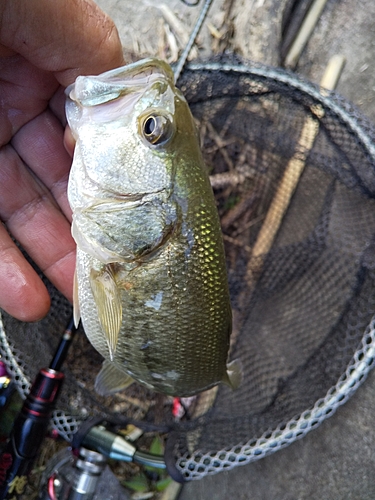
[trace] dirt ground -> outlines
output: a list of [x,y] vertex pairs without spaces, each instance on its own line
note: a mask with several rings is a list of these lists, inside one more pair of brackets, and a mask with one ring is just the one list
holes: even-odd
[[[372,373],[350,401],[322,426],[288,448],[258,462],[188,484],[183,489],[181,500],[230,499],[274,500],[327,499],[375,499],[375,431],[374,420],[375,398],[375,373]],[[328,0],[322,15],[296,67],[298,73],[314,82],[318,82],[331,55],[340,54],[345,56],[346,64],[337,88],[338,92],[358,106],[370,119],[375,120],[375,39],[374,34],[375,2],[371,0]],[[282,14],[291,3],[286,0],[215,0],[203,28],[194,57],[206,58],[225,49],[241,53],[247,57],[270,64],[280,64]],[[166,0],[165,4],[142,0],[135,2],[127,0],[97,0],[98,4],[116,21],[128,61],[152,54],[172,62],[176,60],[177,52],[186,42],[186,38],[201,7],[188,7],[179,0]]]
[[[375,40],[372,35],[375,6],[371,0],[348,0],[341,2],[330,0],[326,5],[318,23],[311,36],[296,68],[296,72],[315,82],[319,82],[329,58],[336,54],[342,54],[346,60],[346,65],[337,88],[339,92],[362,109],[371,119],[374,115],[375,67],[373,63]],[[269,64],[277,65],[281,63],[280,50],[282,43],[281,27],[285,13],[289,4],[293,4],[293,0],[214,0],[200,34],[197,45],[190,57],[205,59],[224,50],[236,52],[249,59]],[[168,0],[164,3],[155,3],[148,0],[140,0],[136,3],[128,0],[97,0],[98,4],[115,20],[128,61],[149,56],[161,57],[172,63],[176,61],[177,51],[185,46],[186,38],[199,14],[200,7],[189,7],[180,0]],[[302,4],[308,2],[299,0]]]

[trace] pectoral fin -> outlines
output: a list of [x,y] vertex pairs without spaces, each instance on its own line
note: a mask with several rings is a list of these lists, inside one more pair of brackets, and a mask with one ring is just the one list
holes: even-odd
[[90,282],[94,298],[97,308],[100,323],[104,332],[108,344],[110,359],[113,360],[114,355],[117,345],[119,332],[121,327],[122,317],[122,307],[120,291],[117,285],[111,266],[107,265],[102,270],[98,271],[92,269],[90,275]]
[[76,270],[74,274],[73,285],[73,314],[74,324],[77,329],[79,324],[80,318],[80,311],[78,295],[78,285],[77,278],[77,274]]
[[227,370],[224,378],[222,382],[231,387],[234,391],[239,387],[242,381],[243,377],[243,372],[241,360],[237,359],[227,364]]
[[118,369],[111,361],[105,360],[103,363],[102,368],[96,378],[95,385],[95,389],[98,394],[103,396],[107,396],[115,393],[126,388],[134,382],[132,378],[121,370]]

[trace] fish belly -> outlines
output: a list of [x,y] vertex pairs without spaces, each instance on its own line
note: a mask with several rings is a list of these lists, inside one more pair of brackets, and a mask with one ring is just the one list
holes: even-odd
[[[185,396],[197,393],[215,385],[225,377],[231,322],[227,289],[224,283],[225,271],[220,270],[212,271],[212,262],[207,260],[202,251],[186,255],[186,245],[175,240],[169,244],[155,257],[129,270],[119,263],[116,269],[116,281],[120,290],[122,306],[122,321],[113,360],[115,366],[136,380],[158,391],[175,396]],[[95,348],[108,360],[110,355],[106,340],[99,321],[95,302],[90,285],[90,268],[99,268],[103,265],[83,252],[77,251],[77,272],[82,321],[88,338]]]

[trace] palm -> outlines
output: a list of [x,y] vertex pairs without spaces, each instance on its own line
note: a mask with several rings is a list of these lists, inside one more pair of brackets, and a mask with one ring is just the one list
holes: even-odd
[[[63,128],[58,96],[53,97],[60,86],[52,74],[37,69],[19,55],[1,59],[0,65],[0,85],[2,126],[0,128],[1,161],[0,180],[0,216],[13,236],[17,239],[45,274],[67,297],[71,298],[75,246],[71,237],[68,219],[70,215],[66,197],[66,187],[71,160],[63,145]],[[31,310],[38,309],[36,316],[45,313],[49,303],[48,296],[42,284],[33,271],[14,246],[4,227],[0,228],[0,275],[2,266],[7,266],[7,277],[18,299],[15,303],[16,307],[22,302],[24,313],[28,316]],[[5,302],[2,307],[9,309],[10,303]],[[1,259],[2,252],[6,252],[7,259]],[[13,304],[15,297],[9,297]]]
[[66,195],[66,189],[71,160],[63,144],[64,131],[63,86],[73,82],[77,75],[99,73],[123,63],[121,46],[114,23],[90,0],[78,2],[74,0],[27,0],[14,0],[0,3],[0,219],[4,224],[0,224],[0,307],[22,320],[35,320],[47,313],[49,305],[48,293],[38,276],[19,251],[9,233],[18,241],[39,267],[61,292],[71,299],[75,258],[75,245],[70,234],[70,212]]

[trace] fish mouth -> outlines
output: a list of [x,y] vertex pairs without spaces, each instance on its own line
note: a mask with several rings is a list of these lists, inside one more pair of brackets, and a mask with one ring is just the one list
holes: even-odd
[[[67,98],[85,107],[91,107],[110,102],[131,94],[136,94],[144,91],[145,87],[157,81],[163,81],[174,88],[174,74],[168,64],[155,58],[147,58],[128,65],[110,70],[97,76],[79,76],[74,83],[67,87],[65,91]],[[133,95],[132,101],[136,97]]]

